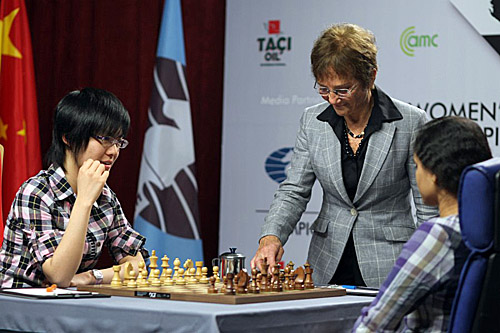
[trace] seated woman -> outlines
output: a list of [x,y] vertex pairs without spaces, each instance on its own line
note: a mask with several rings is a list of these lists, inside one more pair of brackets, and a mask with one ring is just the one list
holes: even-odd
[[16,195],[6,222],[3,243],[0,252],[0,284],[2,288],[13,287],[42,286],[48,284],[56,284],[61,287],[83,284],[110,283],[113,276],[113,269],[93,270],[106,244],[115,261],[120,264],[131,262],[137,272],[137,264],[149,255],[144,248],[145,238],[132,229],[115,194],[106,184],[109,173],[120,152],[129,143],[125,139],[130,123],[129,114],[117,97],[104,90],[86,88],[68,94],[57,104],[54,117],[53,140],[47,158],[50,166],[22,184]]
[[416,176],[417,184],[425,203],[438,206],[440,215],[423,223],[404,246],[391,272],[381,287],[378,295],[369,307],[364,308],[354,327],[352,332],[390,332],[395,331],[428,332],[445,332],[449,324],[449,317],[461,269],[467,257],[468,252],[462,240],[458,215],[457,193],[461,174],[465,167],[491,158],[491,152],[486,138],[480,127],[471,120],[458,117],[447,117],[433,120],[423,126],[416,138],[414,145],[414,159],[417,165]]

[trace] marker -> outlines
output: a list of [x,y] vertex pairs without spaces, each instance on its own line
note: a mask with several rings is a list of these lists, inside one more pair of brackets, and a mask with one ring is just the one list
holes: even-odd
[[347,289],[356,289],[356,286],[348,285],[343,285],[340,287]]
[[379,289],[377,288],[368,287],[362,286],[344,285],[341,286],[341,287],[346,289],[350,289],[352,290],[356,289],[365,290],[379,291]]

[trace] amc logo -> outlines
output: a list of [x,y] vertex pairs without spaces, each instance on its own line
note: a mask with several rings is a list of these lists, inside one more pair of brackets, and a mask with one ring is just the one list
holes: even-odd
[[400,37],[400,47],[404,54],[409,55],[407,56],[414,57],[415,48],[419,48],[432,47],[437,48],[438,46],[436,39],[438,38],[438,34],[428,35],[423,35],[425,34],[420,35],[416,34],[414,25],[403,31]]

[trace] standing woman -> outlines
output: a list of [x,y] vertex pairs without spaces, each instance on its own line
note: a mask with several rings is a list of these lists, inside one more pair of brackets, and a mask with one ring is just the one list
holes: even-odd
[[0,287],[23,287],[53,284],[63,287],[85,284],[110,283],[113,275],[112,268],[100,270],[93,269],[101,255],[104,245],[108,248],[115,262],[121,264],[131,262],[137,269],[137,264],[149,255],[144,248],[145,238],[132,229],[115,194],[106,184],[111,169],[121,150],[129,144],[124,138],[129,130],[130,120],[128,113],[118,98],[107,91],[91,88],[68,93],[57,105],[54,117],[53,140],[47,158],[50,166],[22,184],[16,195],[7,219],[2,247],[0,251]]
[[[371,32],[353,24],[336,24],[325,30],[314,44],[310,58],[317,91],[326,101],[306,109],[302,117],[291,162],[287,172],[287,178],[280,186],[276,193],[268,215],[262,228],[258,251],[252,260],[252,266],[260,266],[264,258],[271,265],[280,260],[283,253],[283,246],[303,213],[310,198],[314,182],[318,180],[323,190],[323,202],[319,215],[311,227],[313,234],[309,248],[308,261],[314,269],[314,281],[321,284],[328,283],[379,287],[392,267],[405,242],[409,239],[418,224],[437,214],[435,209],[424,205],[415,181],[415,166],[411,144],[417,131],[426,121],[425,111],[390,97],[374,84],[378,69],[376,55],[375,37]],[[410,199],[412,192],[418,221],[412,217]]]

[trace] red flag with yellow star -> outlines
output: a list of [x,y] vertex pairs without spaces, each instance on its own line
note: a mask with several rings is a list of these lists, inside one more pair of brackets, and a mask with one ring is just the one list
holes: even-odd
[[41,167],[40,140],[39,134],[34,72],[30,32],[24,0],[0,0],[0,138],[0,142],[4,147],[4,165],[2,187],[2,198],[3,216],[0,225],[0,242],[3,237],[3,226],[16,192],[24,181],[38,172]]

